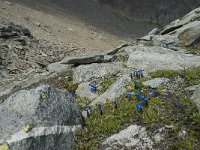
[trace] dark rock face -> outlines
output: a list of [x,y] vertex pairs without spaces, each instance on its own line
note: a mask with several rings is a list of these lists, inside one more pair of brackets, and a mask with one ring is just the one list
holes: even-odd
[[176,19],[181,17],[190,11],[199,6],[200,6],[200,1],[196,0],[167,0],[169,1],[163,0],[153,0],[149,1],[143,0],[98,0],[101,4],[106,4],[120,11],[124,14],[133,19],[138,20],[152,22],[157,23],[160,25],[165,25],[170,22]]

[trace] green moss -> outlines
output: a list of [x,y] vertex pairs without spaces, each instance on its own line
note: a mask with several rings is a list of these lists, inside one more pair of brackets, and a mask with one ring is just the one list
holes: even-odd
[[153,72],[150,73],[150,76],[153,78],[169,77],[173,76],[178,74],[178,72],[173,70],[169,70],[165,69],[167,70],[160,70]]
[[94,109],[90,117],[85,120],[86,124],[85,128],[77,133],[78,141],[77,149],[96,149],[100,143],[99,142],[99,138],[100,138],[111,133],[113,133],[117,131],[121,128],[123,124],[130,123],[132,122],[134,117],[137,113],[135,109],[135,106],[133,102],[128,102],[125,97],[122,97],[117,109],[114,108],[114,104],[112,103],[106,103],[103,108],[103,115],[101,116],[99,111],[97,110],[99,109]]
[[200,82],[200,67],[196,67],[194,68],[182,71],[181,74],[186,80],[190,82],[190,84],[199,84]]
[[0,145],[0,150],[9,150],[9,145],[7,144],[4,144]]
[[40,99],[47,99],[48,97],[46,92],[42,91],[40,93]]
[[78,88],[78,84],[74,84],[73,82],[70,82],[69,86],[67,87],[67,91],[71,93],[72,91],[77,89]]
[[25,124],[23,128],[23,131],[27,133],[32,129],[31,125],[27,124]]

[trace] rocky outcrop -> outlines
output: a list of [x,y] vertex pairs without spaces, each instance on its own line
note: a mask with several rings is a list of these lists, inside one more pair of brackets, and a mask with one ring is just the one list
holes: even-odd
[[56,62],[56,63],[49,64],[47,67],[47,70],[51,73],[59,73],[66,72],[71,70],[71,65],[61,64],[60,62]]
[[100,78],[105,78],[111,76],[116,76],[119,74],[117,73],[123,72],[124,69],[119,65],[112,64],[108,63],[104,64],[99,64],[95,63],[93,64],[88,65],[84,65],[78,66],[74,71],[73,80],[76,84],[77,83],[83,82],[90,81]]
[[132,51],[132,53],[130,50],[130,55],[128,60],[127,62],[127,66],[130,67],[135,68],[139,68],[143,69],[147,72],[152,72],[158,70],[163,70],[167,69],[176,70],[181,70],[185,68],[189,68],[193,67],[200,66],[200,56],[195,56],[191,54],[186,54],[183,52],[175,51],[160,47],[153,46],[153,47],[141,45],[137,45],[139,46],[134,46],[130,47]]
[[157,78],[143,82],[143,85],[148,86],[150,86],[152,88],[156,88],[162,84],[163,84],[169,81],[169,79],[163,78]]
[[103,63],[110,62],[114,60],[114,56],[108,55],[90,55],[88,56],[82,56],[76,57],[68,56],[64,58],[61,62],[62,64],[66,64],[81,65],[95,63]]
[[200,25],[197,25],[197,26],[184,30],[181,34],[180,33],[178,37],[180,41],[180,43],[184,46],[191,46],[194,42],[194,46],[196,41],[196,43],[200,42]]
[[118,101],[122,95],[126,93],[127,91],[126,86],[130,81],[131,83],[131,77],[130,79],[129,75],[125,75],[120,78],[114,83],[101,95],[90,104],[92,106],[93,106],[99,103],[106,103],[106,101],[112,101],[110,102]]
[[103,149],[109,150],[112,149],[116,150],[119,149],[123,148],[128,149],[142,149],[144,150],[149,149],[153,149],[153,142],[150,137],[148,137],[146,129],[143,127],[135,125],[132,125],[127,128],[121,131],[120,132],[109,137],[102,143]]
[[83,120],[78,106],[74,99],[70,94],[65,91],[52,88],[53,87],[43,85],[31,90],[23,90],[16,93],[10,96],[4,103],[0,104],[0,143],[2,144],[7,143],[11,149],[22,150],[30,150],[41,149],[45,150],[52,149],[62,149],[71,148],[74,143],[73,133],[76,127],[83,125]]

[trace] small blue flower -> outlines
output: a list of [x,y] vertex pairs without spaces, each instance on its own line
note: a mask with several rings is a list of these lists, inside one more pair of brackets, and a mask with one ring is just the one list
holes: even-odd
[[134,85],[138,85],[140,83],[138,81],[134,80]]
[[157,91],[153,91],[149,93],[151,96],[156,97],[159,95]]
[[86,106],[85,108],[84,106],[84,110],[90,113],[91,111],[91,107],[90,106]]
[[93,87],[89,90],[93,93],[97,92],[96,91],[96,88],[93,88]]
[[142,104],[141,103],[137,103],[136,105],[136,109],[140,111],[142,110]]
[[75,89],[74,91],[73,89],[71,93],[74,98],[76,94],[76,93]]
[[127,92],[127,96],[130,97],[132,94],[132,92]]
[[138,88],[138,92],[141,93],[143,90],[143,88]]
[[150,99],[146,96],[141,96],[141,100],[146,101]]
[[95,88],[96,88],[96,85],[95,84],[91,84],[90,82],[89,86]]

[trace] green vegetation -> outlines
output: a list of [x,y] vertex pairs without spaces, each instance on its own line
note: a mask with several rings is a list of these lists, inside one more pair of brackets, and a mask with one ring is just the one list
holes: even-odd
[[181,74],[185,79],[185,80],[190,82],[190,84],[199,84],[200,82],[200,67],[195,67],[197,68],[194,68],[182,71]]
[[[153,137],[155,132],[160,128],[166,125],[173,125],[172,128],[166,129],[167,133],[165,136],[165,141],[162,141],[162,144],[157,143],[155,147],[159,148],[165,145],[170,149],[192,149],[198,149],[200,145],[200,115],[196,107],[190,100],[191,95],[184,90],[186,86],[196,83],[200,83],[200,67],[181,71],[164,70],[151,73],[151,78],[162,77],[166,77],[170,78],[170,84],[177,84],[178,88],[173,90],[175,91],[169,95],[165,96],[166,93],[162,94],[157,98],[153,97],[149,100],[148,105],[143,107],[143,111],[141,112],[137,111],[135,106],[138,101],[135,97],[132,97],[131,101],[128,100],[126,95],[122,96],[118,103],[118,107],[116,110],[113,103],[108,102],[104,105],[103,110],[103,115],[101,116],[97,108],[94,108],[90,117],[85,119],[86,126],[77,132],[77,145],[76,149],[101,149],[100,146],[101,141],[112,134],[117,132],[131,124],[141,124],[146,127],[151,137]],[[151,96],[147,94],[152,90],[148,87],[144,87],[143,95]],[[184,79],[184,83],[175,83],[177,75]],[[126,87],[131,87],[132,91],[136,92],[132,81]],[[184,137],[179,136],[180,132],[184,130],[186,133]],[[110,85],[110,80],[106,80],[103,82],[108,83],[108,88]],[[147,79],[141,79],[143,80],[138,80],[141,85],[142,81]]]
[[109,78],[105,79],[99,82],[104,86],[102,88],[98,90],[99,94],[101,94],[105,92],[116,80],[116,78]]
[[157,71],[150,73],[150,76],[153,78],[157,78],[166,77],[170,77],[178,74],[178,72],[173,70],[160,70],[158,71]]
[[31,125],[27,124],[25,124],[23,128],[23,131],[27,133],[32,129]]

